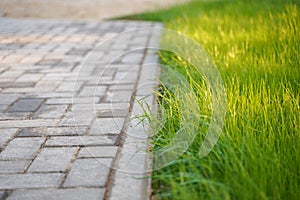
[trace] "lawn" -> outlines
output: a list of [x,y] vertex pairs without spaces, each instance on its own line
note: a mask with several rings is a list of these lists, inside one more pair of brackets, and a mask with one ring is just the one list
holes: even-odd
[[[203,125],[197,129],[197,138],[183,155],[168,166],[154,171],[152,177],[153,199],[280,199],[295,200],[300,198],[300,52],[300,0],[245,0],[207,1],[196,1],[154,12],[124,17],[128,19],[162,21],[167,28],[176,30],[196,40],[208,53],[215,63],[222,77],[226,90],[227,98],[225,123],[223,127],[223,133],[213,150],[204,158],[199,157],[199,150],[207,129],[206,125],[211,114],[209,98],[205,98],[209,92],[205,77],[201,77],[187,60],[173,53],[161,51],[160,56],[161,62],[186,77],[190,84],[191,90],[195,91],[198,104],[198,108],[191,108],[198,111],[200,116],[207,116],[202,119]],[[181,103],[174,97],[173,92],[164,87],[169,82],[167,71],[162,71],[162,89],[160,93],[160,106],[164,108],[167,118],[162,128],[158,130],[153,139],[153,151],[158,150],[169,144],[181,127],[182,105],[189,106],[189,102]]]

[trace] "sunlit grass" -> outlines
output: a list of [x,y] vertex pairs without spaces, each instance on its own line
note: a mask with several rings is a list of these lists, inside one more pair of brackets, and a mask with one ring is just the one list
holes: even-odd
[[[226,121],[223,129],[224,133],[211,153],[203,159],[199,159],[198,154],[202,139],[197,139],[184,155],[171,165],[154,172],[152,183],[155,198],[164,199],[299,199],[300,191],[300,70],[300,2],[296,0],[269,0],[235,1],[196,1],[167,10],[130,17],[132,19],[162,20],[166,27],[177,30],[198,41],[208,52],[215,62],[223,78],[227,95],[227,110]],[[199,80],[192,67],[186,67],[186,62],[169,53],[161,52],[161,62],[173,67],[182,73],[190,74],[190,81],[194,82],[193,88],[199,91],[199,106],[201,111],[200,115],[209,115],[210,111],[208,103],[201,99],[207,90],[207,86]],[[179,129],[178,124],[179,114],[176,99],[169,94],[160,97],[165,100],[164,106],[168,111],[169,120],[165,123],[165,127],[160,131],[154,139],[154,149],[159,149],[168,143],[174,133]],[[206,133],[199,128],[199,137]]]

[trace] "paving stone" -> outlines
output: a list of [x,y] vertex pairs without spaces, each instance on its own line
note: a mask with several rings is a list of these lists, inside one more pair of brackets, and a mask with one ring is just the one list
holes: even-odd
[[110,110],[102,109],[104,110],[99,110],[97,113],[97,117],[102,118],[103,118],[110,117],[108,118],[117,117],[126,117],[128,113],[128,109],[120,109]]
[[19,99],[9,110],[9,112],[32,112],[36,110],[41,105],[44,100],[45,99],[31,99],[27,98],[29,99]]
[[46,146],[50,147],[51,146],[90,146],[109,145],[114,145],[116,141],[115,141],[107,136],[71,136],[65,137],[67,136],[64,136],[60,137],[53,137],[48,140],[47,139]]
[[27,160],[15,160],[13,161],[0,161],[0,174],[9,173],[20,173],[24,171],[29,164],[31,162]]
[[17,88],[15,87],[23,88],[32,87],[36,84],[33,82],[15,82],[9,81],[7,82],[1,82],[0,87],[5,88]]
[[75,92],[79,91],[83,83],[81,82],[76,82],[76,84],[72,82],[63,82],[56,90],[56,91],[63,92],[65,91],[70,92]]
[[101,98],[87,97],[78,97],[74,98],[56,98],[48,99],[46,102],[46,104],[85,104],[89,103],[90,104],[99,103],[100,99]]
[[[92,122],[94,118],[94,114],[92,111],[88,110],[78,110],[72,109],[72,111],[66,113],[65,117],[62,120],[60,124],[60,126],[75,126],[73,125],[80,126],[89,126]],[[92,108],[92,105],[91,106]]]
[[24,74],[15,81],[20,82],[36,82],[40,80],[41,79],[43,75],[41,74],[33,73],[31,74]]
[[18,130],[19,129],[13,128],[9,129],[0,129],[0,149],[3,148],[4,145],[10,140],[11,140]]
[[52,126],[53,126],[57,124],[57,121],[52,119],[35,119],[29,120],[25,119],[20,119],[16,120],[12,120],[0,121],[0,127],[3,128],[17,128],[34,127]]
[[62,147],[60,148],[43,148],[42,150],[35,159],[31,165],[28,170],[28,172],[64,172],[66,169],[72,158],[77,150],[77,148],[70,148]]
[[78,111],[93,111],[106,110],[110,110],[127,109],[128,111],[130,103],[128,102],[118,102],[116,103],[98,103],[96,104],[90,103],[76,104],[72,106],[73,110]]
[[[130,53],[132,54],[125,55],[123,59],[122,58],[122,63],[129,64],[140,64],[144,55],[143,53]],[[143,46],[144,45],[141,45],[136,48]]]
[[36,128],[22,128],[20,132],[19,132],[17,136],[20,137],[39,137],[46,136],[47,134],[47,128],[45,127],[38,127]]
[[107,92],[106,102],[116,103],[117,102],[130,102],[131,98],[133,92],[129,90],[130,91],[124,91],[126,90],[122,91]]
[[25,200],[40,200],[44,199],[51,200],[85,200],[83,199],[90,200],[98,200],[103,198],[104,193],[104,189],[96,188],[71,188],[69,189],[45,189],[23,190],[18,190],[13,192],[7,199],[8,200],[16,200],[20,199]]
[[104,96],[106,91],[107,87],[103,86],[91,87],[93,86],[85,86],[87,87],[83,87],[82,91],[80,92],[79,97],[89,97],[100,96]]
[[90,159],[77,159],[72,166],[71,170],[68,175],[66,180],[63,186],[66,187],[78,187],[95,186],[93,187],[105,186],[108,176],[109,171],[109,167],[111,166],[112,159],[108,158],[96,159],[92,158]]
[[109,88],[109,90],[113,92],[114,91],[130,90],[132,90],[134,89],[134,84],[121,84],[123,83],[115,85],[114,85]]
[[9,105],[11,104],[15,101],[20,97],[20,94],[1,94],[0,92],[0,105]]
[[53,119],[60,119],[65,113],[68,107],[68,105],[42,105],[39,110],[34,114],[33,118]]
[[144,199],[148,199],[151,192],[147,190],[147,186],[149,183],[149,179],[148,181],[145,177],[149,177],[149,174],[143,174],[135,175],[131,173],[125,173],[117,170],[115,178],[117,182],[113,184],[110,197],[109,199],[112,200],[119,200],[121,195],[122,199],[139,200]]
[[[32,114],[32,112],[1,112],[0,115],[0,120],[25,120],[29,119]],[[8,126],[13,128],[15,126]],[[8,106],[7,105],[5,110],[6,110]],[[7,122],[2,122],[5,123]],[[1,125],[1,121],[0,123]]]
[[36,55],[27,55],[29,56],[25,56],[20,62],[21,63],[25,63],[29,64],[27,63],[33,64],[39,62],[43,57],[44,56]]
[[79,127],[81,126],[77,126],[75,127],[55,127],[51,128],[51,127],[47,129],[47,134],[53,136],[59,135],[63,136],[74,135],[84,135],[86,133],[87,129],[87,127],[85,126]]
[[[8,107],[8,105],[0,105],[0,113],[3,113]],[[1,92],[1,88],[0,90]]]
[[3,78],[1,77],[6,78],[16,78],[20,76],[23,72],[24,71],[9,70],[11,71],[6,71],[0,75],[1,80]]
[[6,88],[1,92],[6,93],[41,93],[50,92],[51,90],[51,89],[44,87],[13,87],[11,88]]
[[113,134],[119,134],[121,131],[123,127],[124,121],[126,119],[122,118],[99,118],[94,121],[89,132],[89,134],[94,135]]
[[0,154],[0,160],[4,160],[21,159],[31,159],[35,154],[40,147],[42,143],[43,143],[45,139],[43,138],[16,138],[12,140],[4,150]]
[[139,67],[140,66],[136,66],[134,69],[136,68],[136,70],[132,70],[120,72],[117,72],[114,78],[114,79],[118,85],[122,85],[120,83],[124,81],[126,81],[131,80],[136,81],[136,80],[138,76],[138,72],[136,71]]
[[37,173],[35,174],[8,174],[0,175],[0,189],[12,189],[33,188],[40,188],[53,187],[57,187],[63,177],[63,174],[59,173],[47,173],[43,174],[41,173]]
[[118,148],[117,146],[99,146],[95,147],[83,147],[80,151],[78,155],[78,158],[83,158],[106,157],[115,157],[116,153],[116,152]]

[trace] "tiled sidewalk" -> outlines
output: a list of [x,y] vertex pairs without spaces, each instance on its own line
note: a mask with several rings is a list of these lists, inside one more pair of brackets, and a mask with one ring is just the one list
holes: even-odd
[[[143,98],[148,95],[152,96],[149,104],[153,104],[152,87],[147,86],[148,82],[154,82],[159,72],[158,67],[143,67],[144,63],[157,63],[155,52],[148,49],[132,51],[137,48],[146,47],[157,42],[157,36],[146,30],[141,29],[128,33],[125,39],[110,39],[121,32],[142,27],[161,27],[161,24],[149,22],[131,22],[109,21],[103,22],[36,20],[16,20],[2,18],[0,24],[0,199],[143,199],[147,198],[148,179],[136,179],[136,175],[118,170],[123,163],[127,163],[126,156],[121,155],[125,148],[135,151],[137,147],[129,146],[127,132],[132,129],[130,133],[145,136],[142,127],[133,127],[130,118],[136,115],[142,114],[135,97]],[[147,169],[147,156],[145,154],[134,161],[137,168],[123,171],[140,172]],[[102,47],[94,49],[97,44],[110,38]],[[107,67],[108,63],[122,54],[122,56]],[[140,178],[146,174],[139,174]]]

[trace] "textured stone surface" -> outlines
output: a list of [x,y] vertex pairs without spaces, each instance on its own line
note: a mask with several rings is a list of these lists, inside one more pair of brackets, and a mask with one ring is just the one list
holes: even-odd
[[89,134],[93,135],[97,135],[108,134],[108,133],[113,134],[119,134],[121,131],[123,126],[124,120],[124,118],[98,118],[100,119],[96,119],[90,129]]
[[49,173],[45,174],[10,174],[0,175],[0,189],[10,189],[29,188],[38,188],[53,187],[58,186],[63,176],[63,174],[59,173]]
[[24,171],[28,165],[29,165],[30,161],[22,160],[16,160],[12,161],[0,161],[0,174],[5,173],[20,173]]
[[4,150],[0,154],[0,160],[20,159],[29,159],[33,158],[33,157],[40,147],[44,141],[46,139],[40,138],[16,138],[12,140]]
[[71,189],[47,189],[25,190],[18,190],[14,192],[9,196],[8,200],[16,200],[20,199],[25,200],[39,200],[43,199],[52,200],[98,200],[103,198],[104,189],[94,188],[79,188],[73,189],[69,188]]
[[46,146],[86,146],[105,145],[114,145],[115,141],[114,141],[108,137],[104,136],[100,137],[101,136],[79,136],[81,137],[75,136],[70,136],[68,137],[62,136],[58,137],[53,137],[49,139],[46,143]]
[[59,148],[45,148],[40,152],[31,165],[28,170],[30,172],[64,172],[66,169],[72,158],[76,152],[77,148],[68,148],[63,147]]
[[90,159],[80,159],[76,160],[72,167],[71,171],[70,171],[64,184],[64,187],[70,187],[89,186],[104,186],[107,180],[109,171],[110,164],[112,160],[112,159],[107,158],[97,159],[92,158]]
[[[120,198],[142,199],[147,197],[146,182],[135,180],[136,176],[122,175],[118,172],[118,168],[141,171],[146,168],[146,160],[145,154],[133,154],[142,150],[146,147],[147,138],[142,127],[134,128],[128,122],[130,117],[135,117],[135,114],[142,115],[134,95],[142,99],[144,95],[152,95],[152,90],[148,83],[154,81],[158,72],[156,68],[143,67],[145,60],[156,61],[155,52],[145,50],[148,41],[153,44],[153,37],[150,30],[145,31],[140,29],[122,37],[118,34],[123,31],[152,26],[158,27],[162,25],[151,22],[109,21],[102,22],[92,21],[76,21],[4,19],[0,17],[0,61],[3,65],[0,69],[0,200],[4,195],[6,199],[102,199],[106,193],[106,198],[116,199]],[[116,165],[116,171],[110,168],[113,160]],[[118,36],[111,40],[106,40],[113,36]],[[134,140],[135,137],[143,139]],[[103,45],[98,47],[99,42]]]
[[14,128],[10,128],[12,129],[0,129],[0,148],[2,148],[6,143],[7,142],[11,139],[13,138],[13,137],[16,133],[18,129]]
[[40,106],[43,101],[43,99],[20,99],[8,110],[11,112],[32,112],[34,111]]
[[115,157],[117,149],[117,146],[102,146],[100,147],[85,147],[81,149],[78,155],[79,158],[104,157]]

